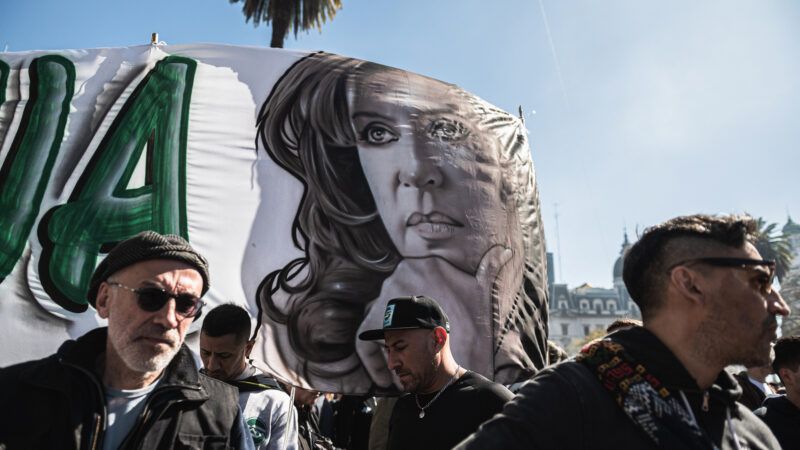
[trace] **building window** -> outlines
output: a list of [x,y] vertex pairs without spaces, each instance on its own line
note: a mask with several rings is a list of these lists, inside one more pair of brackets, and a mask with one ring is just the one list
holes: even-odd
[[569,324],[563,323],[561,325],[561,334],[564,335],[568,335],[569,333]]
[[598,299],[595,299],[593,303],[594,309],[596,314],[602,314],[603,304],[602,300]]
[[609,300],[607,304],[607,310],[612,314],[616,312],[616,304],[613,300]]
[[568,308],[568,303],[565,301],[559,301],[558,305],[558,309],[563,310],[567,310]]
[[590,333],[590,326],[588,325],[583,325],[584,336],[588,336]]
[[580,310],[583,311],[587,311],[589,308],[589,301],[585,299],[582,299],[580,302]]

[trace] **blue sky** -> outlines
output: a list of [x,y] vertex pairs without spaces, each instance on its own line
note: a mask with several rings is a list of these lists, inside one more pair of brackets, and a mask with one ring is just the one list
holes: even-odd
[[[495,2],[457,0],[343,0],[344,8],[322,29],[288,39],[286,48],[322,50],[375,61],[452,82],[511,112],[524,107],[540,189],[549,250],[561,249],[556,270],[558,277],[574,286],[583,282],[601,286],[611,284],[611,268],[619,252],[624,226],[629,233],[679,214],[746,212],[783,224],[788,212],[800,221],[800,27],[800,3],[792,1],[693,1],[499,0]],[[104,0],[41,0],[24,2],[5,1],[0,8],[0,51],[128,46],[147,43],[152,30],[170,44],[209,42],[245,45],[269,45],[269,27],[245,24],[239,7],[224,0]],[[555,210],[558,203],[560,243],[556,240]]]

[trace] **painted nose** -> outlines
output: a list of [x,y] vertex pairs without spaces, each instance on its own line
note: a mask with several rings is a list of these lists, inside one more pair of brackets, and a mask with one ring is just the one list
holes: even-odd
[[426,189],[435,188],[441,186],[443,181],[443,175],[439,166],[439,162],[436,157],[431,154],[430,144],[423,138],[414,143],[414,147],[408,156],[398,176],[400,184],[405,187],[413,187],[419,189]]
[[773,289],[767,300],[768,300],[768,308],[771,313],[777,315],[788,316],[791,311],[788,305],[782,297],[779,291]]

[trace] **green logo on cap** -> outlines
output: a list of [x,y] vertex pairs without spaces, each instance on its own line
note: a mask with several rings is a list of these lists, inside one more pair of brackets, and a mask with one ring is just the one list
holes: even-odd
[[387,305],[387,306],[384,317],[383,327],[387,327],[391,325],[394,311],[396,305],[394,304]]

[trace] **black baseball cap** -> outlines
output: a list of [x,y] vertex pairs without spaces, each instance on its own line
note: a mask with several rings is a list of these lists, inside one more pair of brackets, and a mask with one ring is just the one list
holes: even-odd
[[391,299],[386,306],[382,328],[362,332],[358,336],[360,340],[368,341],[384,339],[384,331],[389,330],[416,329],[433,329],[437,327],[443,327],[449,334],[450,330],[449,319],[438,303],[431,297],[421,296],[408,296]]

